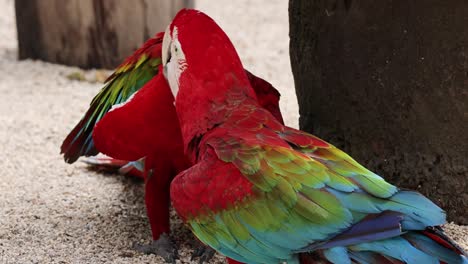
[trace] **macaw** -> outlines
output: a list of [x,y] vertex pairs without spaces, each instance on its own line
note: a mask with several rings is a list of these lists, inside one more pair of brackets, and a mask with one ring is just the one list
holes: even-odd
[[[170,231],[169,216],[169,206],[170,202],[169,185],[174,176],[191,165],[183,152],[183,144],[177,117],[173,103],[174,99],[166,80],[161,73],[161,47],[164,32],[161,32],[149,40],[132,55],[125,60],[107,80],[105,86],[95,97],[92,101],[89,109],[81,120],[65,139],[61,147],[66,162],[72,163],[82,156],[88,156],[95,155],[101,152],[113,158],[100,158],[88,159],[87,163],[98,165],[115,166],[132,175],[145,179],[145,201],[153,239],[153,243],[148,246],[136,246],[139,250],[148,253],[157,253],[172,263],[177,253],[174,246],[168,236]],[[269,83],[245,70],[247,75],[258,96],[259,103],[273,114],[279,122],[283,123],[279,105],[279,92]]]
[[175,97],[175,105],[186,153],[194,165],[176,176],[171,185],[171,200],[176,211],[201,241],[234,260],[247,263],[468,263],[465,253],[437,227],[445,222],[445,212],[431,201],[417,192],[399,189],[363,166],[342,151],[318,137],[283,125],[260,105],[232,43],[219,26],[205,14],[194,10],[182,10],[175,17],[164,34],[162,56],[165,76]]

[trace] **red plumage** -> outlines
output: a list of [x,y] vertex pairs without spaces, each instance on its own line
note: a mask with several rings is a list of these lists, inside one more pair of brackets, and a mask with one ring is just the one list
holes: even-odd
[[[164,33],[161,32],[147,42],[124,61],[107,80],[108,85],[102,90],[112,91],[114,82],[118,85],[131,86],[132,81],[140,81],[140,79],[135,79],[143,64],[151,66],[150,70],[158,73],[122,105],[116,106],[108,112],[109,107],[113,104],[108,97],[98,95],[93,101],[86,115],[69,135],[62,145],[62,153],[65,153],[65,159],[69,162],[75,161],[79,156],[95,154],[101,152],[113,158],[123,160],[136,160],[145,157],[145,166],[143,176],[145,180],[145,203],[154,241],[158,239],[162,233],[169,233],[169,186],[174,176],[184,169],[189,167],[190,163],[184,154],[183,144],[180,128],[174,106],[174,99],[166,81],[162,74],[162,69],[157,70],[156,66],[160,63],[162,38]],[[279,92],[270,84],[248,72],[247,73],[252,86],[258,94],[260,104],[270,111],[281,123],[283,121],[279,107]],[[121,91],[128,94],[128,90]],[[89,139],[92,132],[92,141]],[[123,80],[127,82],[118,82]]]
[[145,201],[152,231],[153,239],[158,239],[161,234],[169,232],[169,206],[170,202],[169,191],[169,186],[173,176],[189,165],[184,156],[181,136],[173,104],[173,97],[162,74],[158,74],[142,88],[122,107],[115,108],[109,112],[94,126],[93,137],[97,149],[108,156],[125,160],[136,160],[145,157]]
[[[103,88],[93,99],[88,110],[83,117],[67,136],[61,146],[61,153],[63,153],[65,161],[69,163],[73,163],[81,156],[92,156],[100,153],[95,147],[91,137],[94,126],[113,104],[118,103],[119,100],[123,100],[138,89],[132,82],[137,80],[141,83],[142,74],[146,73],[145,79],[155,74],[156,67],[161,61],[161,53],[163,32],[156,34],[156,35],[145,42],[142,47],[137,50],[120,65],[116,68],[115,72],[106,79],[106,84]],[[114,96],[117,92],[118,96]],[[143,65],[148,67],[141,67]],[[120,81],[125,80],[125,82]]]
[[[319,139],[280,125],[257,104],[261,101],[250,87],[248,78],[231,42],[220,28],[206,15],[194,10],[182,10],[171,23],[169,35],[165,36],[163,43],[170,43],[167,50],[171,53],[167,62],[171,87],[176,93],[176,107],[186,151],[195,165],[176,176],[171,186],[171,193],[173,204],[177,211],[188,223],[199,238],[221,252],[234,258],[264,263],[265,259],[276,258],[275,252],[267,252],[263,249],[279,245],[284,248],[288,246],[278,243],[279,238],[259,235],[268,232],[268,222],[255,221],[260,218],[251,212],[256,209],[264,214],[266,219],[275,219],[274,215],[262,207],[265,201],[276,200],[280,206],[278,211],[288,211],[285,200],[294,193],[296,181],[291,180],[291,185],[282,185],[280,180],[272,184],[257,177],[259,173],[273,181],[277,175],[271,175],[269,168],[276,169],[279,175],[288,175],[300,182],[302,171],[308,166],[301,166],[300,154],[287,156],[297,149],[306,148],[302,154],[312,151],[327,161],[327,152],[322,153],[317,150],[330,145]],[[450,259],[465,260],[462,251],[441,233],[425,231],[421,234],[450,250],[448,254],[437,245],[420,236],[404,238],[418,248],[431,256],[440,259]],[[364,257],[371,259],[370,263],[401,263],[409,256],[387,254],[385,250],[373,249],[362,242],[363,252],[372,251]],[[304,254],[300,256],[301,263],[329,263],[323,257]],[[396,188],[383,181],[379,186],[384,191],[378,199],[385,199],[396,192]],[[274,229],[287,240],[291,227],[289,222],[283,221],[284,229]],[[345,158],[348,164],[356,163],[352,171],[366,170],[352,159]],[[356,179],[362,189],[369,192],[369,196],[378,193]],[[290,150],[276,156],[268,151],[276,148]],[[387,248],[378,242],[389,242],[382,238],[371,246]],[[307,208],[298,201],[311,201],[297,196],[297,205]],[[274,133],[283,142],[275,142],[269,131]],[[369,172],[369,181],[381,179]],[[281,189],[279,196],[273,196],[273,188]],[[320,170],[316,170],[311,176],[320,176]],[[426,259],[426,255],[415,255],[419,259]],[[277,166],[275,159],[285,161]],[[258,200],[259,206],[253,202],[259,197],[265,200]],[[434,224],[444,223],[437,219]],[[408,235],[415,233],[409,228]],[[182,56],[177,50],[183,50]],[[312,181],[306,186],[313,186]],[[273,158],[266,159],[269,154]],[[306,251],[291,251],[298,253]]]
[[[142,88],[128,101],[124,105],[115,108],[108,112],[94,127],[93,138],[97,149],[101,152],[114,158],[126,160],[135,160],[145,157],[145,200],[149,219],[154,239],[158,239],[161,233],[169,233],[169,185],[174,176],[190,166],[183,152],[183,144],[179,125],[174,106],[174,99],[169,87],[162,74],[158,74]],[[282,121],[279,105],[279,94],[276,89],[267,82],[249,73],[253,86],[258,93],[258,97],[267,108]],[[147,176],[151,170],[151,177]]]

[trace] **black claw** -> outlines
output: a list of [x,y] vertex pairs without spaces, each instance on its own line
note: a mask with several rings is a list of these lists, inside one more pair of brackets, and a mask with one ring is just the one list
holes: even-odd
[[199,263],[201,264],[207,262],[212,259],[212,258],[216,252],[215,250],[210,247],[203,245],[199,245],[194,252],[191,257],[191,261],[192,261],[196,258],[199,257]]
[[146,245],[142,245],[134,243],[133,247],[135,250],[145,254],[154,254],[163,257],[165,261],[171,263],[175,263],[176,259],[178,259],[178,254],[177,249],[174,244],[170,238],[167,234],[163,233],[157,240],[153,240],[150,244]]
[[197,247],[193,253],[190,260],[192,261],[196,258],[201,256],[204,250],[204,248],[202,247]]
[[216,251],[210,248],[207,248],[207,251],[206,249],[204,253],[200,258],[199,263],[202,264],[209,261],[210,260],[211,260],[216,252]]

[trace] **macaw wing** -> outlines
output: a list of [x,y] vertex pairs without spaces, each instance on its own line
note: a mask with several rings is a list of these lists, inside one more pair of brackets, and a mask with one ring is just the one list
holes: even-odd
[[379,214],[386,210],[398,212],[402,213],[403,217],[401,224],[404,230],[423,230],[428,226],[436,226],[445,223],[445,212],[431,201],[419,193],[411,191],[400,190],[386,181],[378,175],[370,171],[356,161],[347,154],[332,145],[325,142],[328,146],[321,145],[324,141],[314,136],[299,130],[285,127],[285,129],[277,134],[283,139],[295,150],[309,157],[313,160],[325,166],[329,179],[325,184],[325,188],[337,198],[351,211],[356,219],[361,219],[369,214]]
[[[134,95],[131,99],[117,107],[112,108],[95,126],[93,132],[93,140],[95,145],[100,152],[112,157],[125,160],[136,160],[156,151],[161,152],[166,152],[171,151],[167,145],[172,144],[171,149],[181,148],[182,140],[180,133],[180,129],[174,106],[174,100],[169,86],[160,69],[156,76],[139,90]],[[280,94],[273,86],[264,80],[246,71],[258,97],[259,103],[272,113],[279,122],[283,122],[279,107],[279,100]],[[183,155],[180,150],[178,154]]]
[[[193,185],[187,183],[173,189],[182,188],[175,193],[184,193],[192,200],[198,199],[208,209],[200,210],[201,214],[189,218],[188,222],[194,232],[200,239],[216,249],[239,261],[255,260],[260,263],[271,263],[290,260],[294,253],[330,246],[336,247],[391,237],[401,234],[400,220],[406,228],[424,227],[428,225],[440,224],[444,222],[444,214],[437,206],[419,194],[401,191],[378,176],[364,168],[346,154],[320,139],[303,132],[280,126],[262,109],[254,109],[244,119],[240,118],[229,128],[221,126],[212,131],[202,143],[208,145],[216,155],[218,162],[201,161],[207,167],[186,178],[193,177]],[[226,194],[238,194],[239,199],[226,199]],[[375,225],[376,219],[385,222],[385,225]],[[226,178],[234,178],[225,185]],[[199,179],[203,173],[210,176]],[[186,190],[196,186],[193,190]]]
[[92,132],[95,124],[110,110],[113,105],[124,103],[138,90],[158,73],[158,67],[161,63],[161,52],[163,32],[157,34],[154,38],[149,39],[142,47],[124,61],[106,81],[106,85],[101,90],[93,99],[88,110],[80,121],[68,135],[63,142],[61,148],[61,153],[63,153],[65,161],[69,163],[73,163],[81,156],[87,156],[96,155],[99,151],[95,148],[92,136]]
[[[189,208],[187,212],[178,212],[182,215],[188,216],[187,221],[198,238],[224,254],[239,261],[247,263],[278,263],[282,261],[290,261],[296,251],[307,246],[314,241],[323,241],[349,227],[352,223],[352,215],[332,194],[319,187],[322,176],[317,173],[317,178],[307,182],[308,187],[302,182],[306,173],[298,170],[291,172],[291,167],[283,167],[287,158],[292,163],[300,164],[306,157],[299,156],[297,159],[290,155],[286,158],[281,157],[281,153],[287,152],[287,147],[283,146],[271,148],[258,145],[245,145],[246,141],[237,141],[243,149],[236,151],[235,158],[228,158],[229,150],[221,148],[214,140],[209,142],[216,153],[216,161],[206,160],[184,173],[183,177],[176,177],[172,185],[172,190],[175,208]],[[197,205],[203,205],[203,208],[193,208],[189,205],[181,205],[176,202],[179,198]],[[251,159],[251,155],[263,156],[257,161]],[[228,141],[233,143],[238,140],[231,137]]]
[[95,125],[93,132],[93,139],[96,146],[99,151],[114,158],[125,160],[136,160],[157,152],[167,156],[175,152],[174,159],[183,157],[183,152],[182,139],[179,125],[174,105],[174,99],[170,89],[161,71],[155,77],[148,82],[132,96],[132,98],[123,104],[113,108]]

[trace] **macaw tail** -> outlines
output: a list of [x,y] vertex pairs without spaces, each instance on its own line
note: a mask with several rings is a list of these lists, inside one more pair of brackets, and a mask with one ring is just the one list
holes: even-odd
[[421,231],[411,231],[406,233],[401,236],[343,247],[336,247],[320,250],[314,254],[301,254],[301,264],[322,263],[341,263],[345,264],[349,263],[370,264],[376,263],[389,264],[407,263],[442,264],[468,264],[468,259],[464,251],[449,238],[447,237],[439,227],[431,227]]
[[128,161],[116,159],[108,157],[90,157],[82,160],[83,162],[94,167],[99,170],[107,171],[112,172],[117,172],[120,174],[139,178],[144,179],[144,159],[136,161]]

